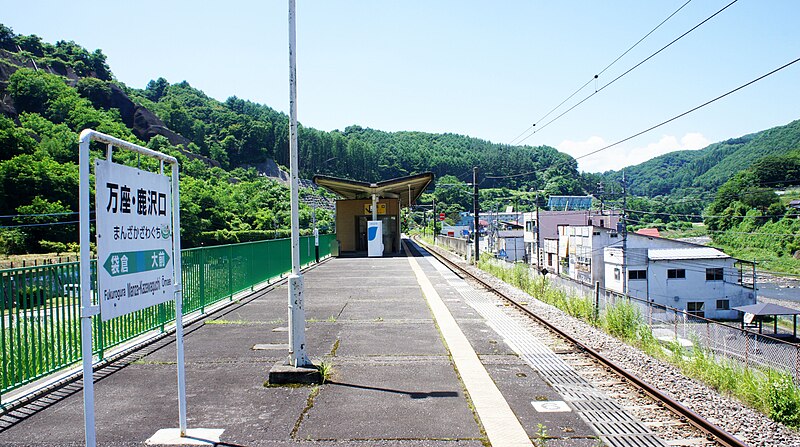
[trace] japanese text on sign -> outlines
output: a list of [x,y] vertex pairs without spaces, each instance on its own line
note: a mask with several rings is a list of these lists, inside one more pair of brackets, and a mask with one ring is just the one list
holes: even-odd
[[131,214],[133,205],[137,215],[155,215],[166,216],[167,212],[167,196],[166,192],[159,192],[154,190],[138,189],[135,196],[131,194],[131,188],[127,185],[120,185],[116,183],[106,182],[106,187],[108,190],[108,202],[105,210],[111,213]]
[[173,299],[174,295],[174,273],[172,245],[171,196],[171,185],[168,177],[102,160],[96,160],[96,204],[98,260],[98,284],[102,319],[106,320]]

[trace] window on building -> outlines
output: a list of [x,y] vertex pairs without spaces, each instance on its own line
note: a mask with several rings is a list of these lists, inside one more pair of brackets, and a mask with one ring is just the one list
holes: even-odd
[[723,277],[724,269],[722,268],[706,268],[706,281],[722,281]]
[[616,280],[620,280],[621,272],[620,268],[614,268],[614,279]]
[[588,219],[588,225],[591,226],[592,226],[592,219]]
[[643,280],[647,279],[647,271],[645,270],[632,270],[628,271],[628,279],[631,280]]
[[719,299],[721,300],[716,300],[716,309],[719,310],[730,310],[730,303],[728,299]]
[[547,260],[548,265],[550,266],[554,266],[553,258],[553,254],[552,253],[548,253]]
[[670,279],[684,279],[686,278],[686,274],[685,269],[668,269],[667,272],[667,278]]
[[705,302],[687,302],[687,312],[695,316],[704,317],[704,308]]
[[600,219],[600,227],[604,227],[604,220],[602,219]]

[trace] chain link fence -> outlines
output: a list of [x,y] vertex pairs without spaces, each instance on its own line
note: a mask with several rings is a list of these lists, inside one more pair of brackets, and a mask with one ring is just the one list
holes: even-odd
[[[677,342],[686,348],[701,349],[714,354],[718,359],[724,359],[735,362],[746,368],[757,367],[774,369],[792,375],[796,384],[800,384],[800,345],[770,335],[757,332],[752,326],[744,327],[741,322],[727,322],[707,319],[680,309],[670,307],[633,297],[625,297],[611,291],[601,289],[597,290],[591,285],[551,274],[546,276],[551,285],[570,295],[593,299],[601,310],[621,300],[626,300],[636,306],[644,323],[648,325],[655,337],[664,342]],[[792,335],[794,330],[794,323],[791,319],[778,317],[778,321],[767,325],[781,337]]]

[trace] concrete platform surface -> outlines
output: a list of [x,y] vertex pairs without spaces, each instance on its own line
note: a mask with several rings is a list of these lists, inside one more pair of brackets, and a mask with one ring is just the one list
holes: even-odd
[[[186,328],[185,346],[188,428],[209,428],[214,432],[191,432],[198,441],[209,437],[213,446],[293,446],[309,444],[331,446],[485,446],[491,444],[470,394],[483,395],[485,390],[468,390],[447,343],[407,257],[383,258],[336,258],[311,268],[305,274],[307,355],[333,365],[330,380],[321,386],[270,386],[266,384],[271,367],[287,356],[287,289],[283,284],[258,292]],[[414,251],[419,266],[455,321],[512,414],[512,423],[520,425],[530,444],[535,444],[543,426],[547,426],[547,446],[602,446],[589,427],[573,412],[541,412],[532,404],[538,401],[560,401],[560,396],[526,364],[461,296],[431,263]],[[161,432],[162,437],[152,438],[157,431],[178,426],[177,387],[174,338],[167,338],[125,357],[95,374],[96,409],[98,446],[173,445],[174,431]],[[78,381],[0,418],[0,446],[81,446],[84,438],[82,388]]]

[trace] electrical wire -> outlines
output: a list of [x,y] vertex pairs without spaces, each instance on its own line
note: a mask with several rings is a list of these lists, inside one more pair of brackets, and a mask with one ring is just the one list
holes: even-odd
[[693,0],[688,0],[660,23],[636,42],[613,61],[576,90],[560,103],[549,111],[535,122],[535,123],[512,140],[509,144],[512,144],[540,122],[555,111],[590,84],[617,62],[621,59],[642,42],[665,23],[691,2]]
[[800,61],[800,57],[792,61],[785,64],[740,86],[735,88],[704,103],[642,131],[604,147],[574,158],[575,161],[601,152],[625,142],[649,132],[709,105],[734,93],[787,68]]
[[[11,229],[18,228],[37,227],[59,225],[74,224],[81,223],[78,219],[77,221],[56,222],[48,223],[26,224],[10,225],[0,226],[0,229]],[[90,219],[90,222],[95,222],[97,219]]]
[[[54,213],[32,214],[22,214],[4,215],[0,215],[0,218],[7,218],[28,217],[44,217],[55,216],[72,215],[76,215],[80,212],[60,212],[58,213]],[[90,214],[94,214],[94,211],[90,211]]]
[[739,0],[734,0],[690,29],[669,43],[658,50],[623,73],[601,87],[579,102],[560,114],[519,141],[518,144],[523,142],[533,135],[537,133],[579,106],[595,95],[614,83],[663,51],[716,16],[737,2]]

